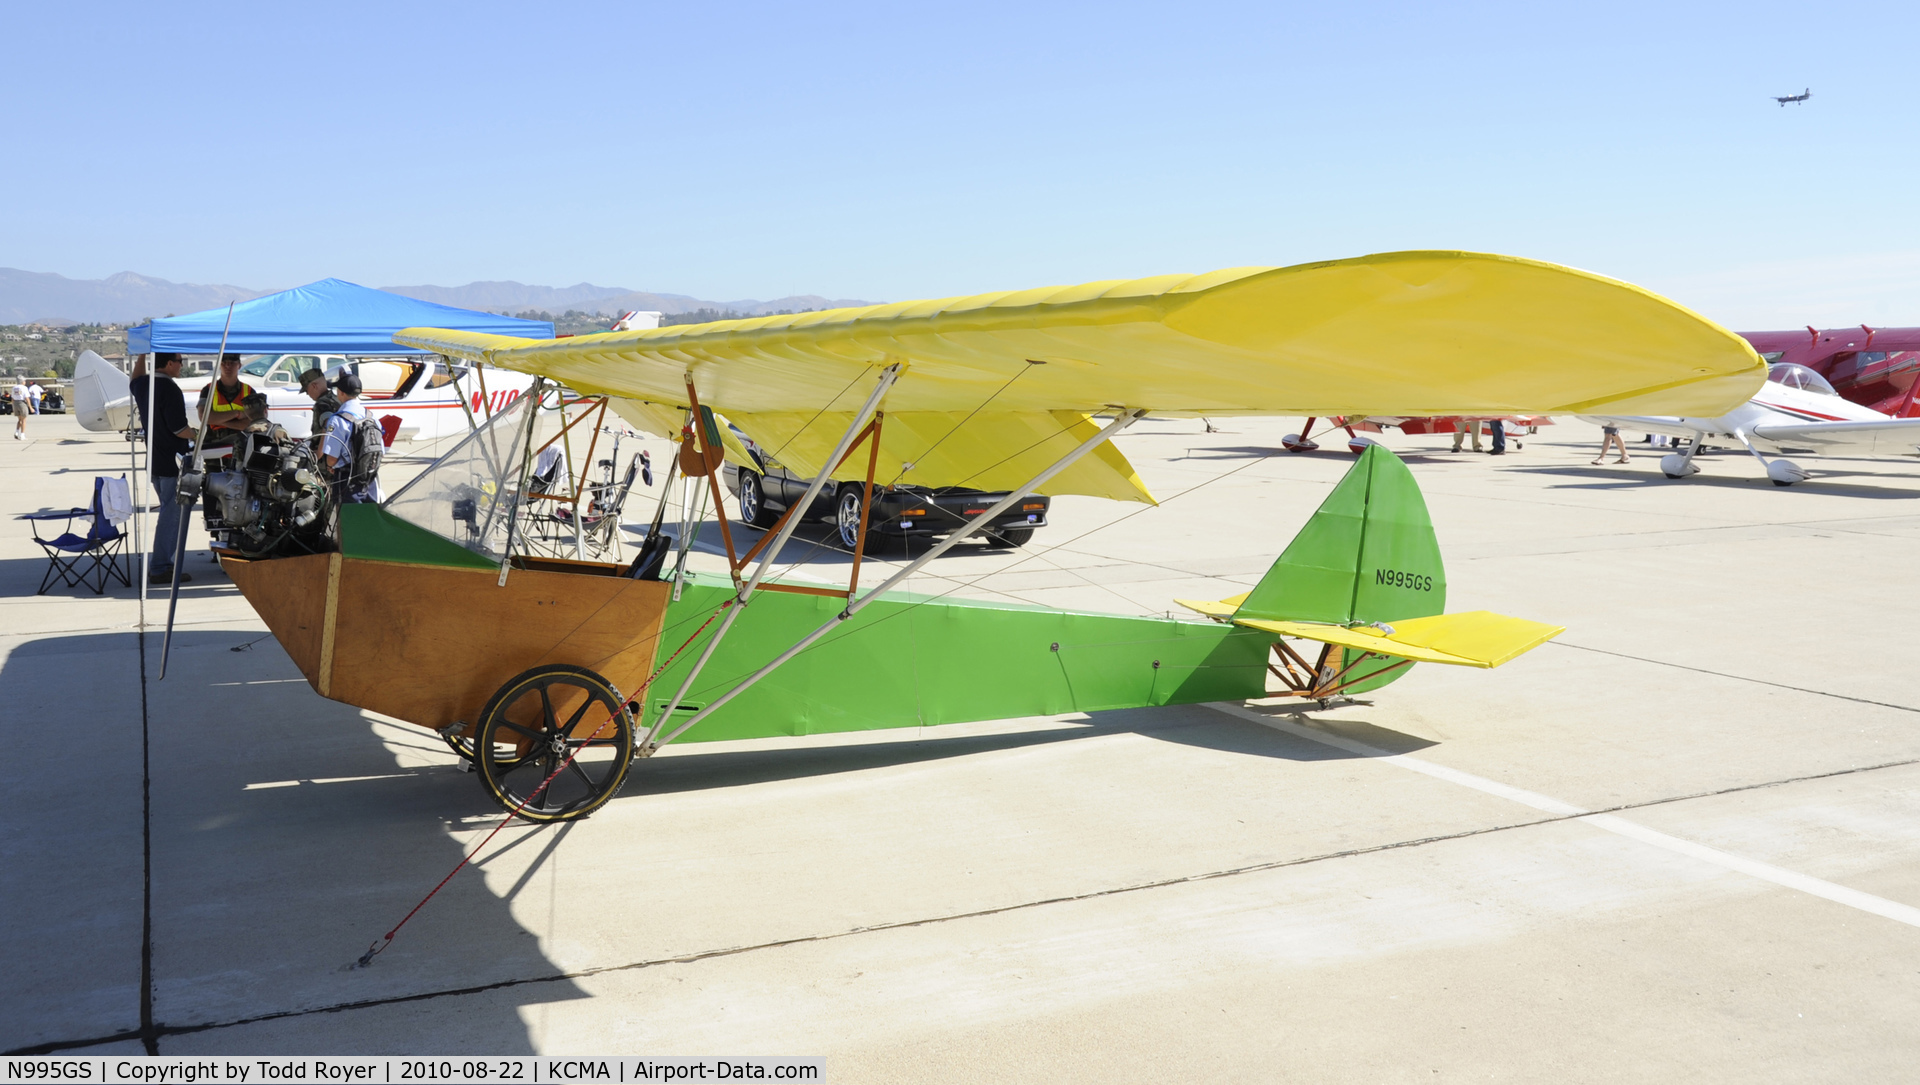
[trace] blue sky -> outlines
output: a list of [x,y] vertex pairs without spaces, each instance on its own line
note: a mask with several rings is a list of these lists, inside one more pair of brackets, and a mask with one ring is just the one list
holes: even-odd
[[[175,280],[279,288],[331,275],[375,285],[506,279],[560,286],[582,281],[727,299],[805,294],[889,300],[1417,248],[1494,250],[1569,264],[1642,283],[1740,328],[1866,322],[1920,324],[1920,201],[1915,201],[1920,83],[1909,71],[1920,10],[1915,4],[1247,5],[750,5],[620,4],[36,5],[9,13],[12,62],[0,75],[8,144],[29,150],[0,169],[0,264],[91,279],[126,269]],[[1768,97],[1809,87],[1812,101],[1779,109]]]

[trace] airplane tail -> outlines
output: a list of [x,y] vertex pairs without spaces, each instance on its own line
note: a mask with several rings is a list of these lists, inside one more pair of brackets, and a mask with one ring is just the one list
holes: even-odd
[[92,350],[85,350],[78,356],[73,377],[73,409],[83,428],[95,432],[108,432],[127,429],[131,419],[132,401],[127,376]]
[[1235,611],[1236,618],[1309,621],[1342,624],[1432,616],[1445,610],[1446,582],[1442,558],[1421,491],[1406,465],[1385,447],[1370,445]]
[[[1383,446],[1371,445],[1362,454],[1251,592],[1214,603],[1177,600],[1191,609],[1237,623],[1303,622],[1331,628],[1441,615],[1447,590],[1444,566],[1422,493],[1405,463]],[[1366,649],[1343,645],[1340,666],[1352,680],[1343,692],[1356,693],[1378,688],[1402,677],[1410,668],[1389,657],[1362,658]]]
[[1445,569],[1422,493],[1405,464],[1383,446],[1369,446],[1263,577],[1248,593],[1215,602],[1175,601],[1222,621],[1279,635],[1318,640],[1342,649],[1338,667],[1343,695],[1379,688],[1407,674],[1409,660],[1481,667],[1497,666],[1559,634],[1562,628],[1480,611],[1447,616]]

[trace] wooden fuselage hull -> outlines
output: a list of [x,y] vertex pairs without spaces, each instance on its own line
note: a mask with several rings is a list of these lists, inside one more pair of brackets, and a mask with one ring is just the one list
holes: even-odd
[[316,691],[327,698],[437,730],[461,720],[471,726],[492,694],[520,672],[545,664],[570,664],[597,672],[630,696],[651,669],[671,586],[589,573],[515,569],[502,587],[496,571],[374,560],[336,553],[255,561],[223,555],[224,568]]

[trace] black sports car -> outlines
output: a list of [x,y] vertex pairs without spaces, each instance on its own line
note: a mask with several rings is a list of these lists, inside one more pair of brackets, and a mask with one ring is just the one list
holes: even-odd
[[[1006,497],[1008,492],[988,492],[959,487],[933,488],[902,486],[883,489],[874,502],[868,521],[869,546],[883,537],[935,537],[950,534]],[[756,460],[756,469],[742,468],[729,461],[721,468],[727,487],[737,496],[742,521],[760,528],[771,528],[786,510],[803,497],[812,479],[794,474],[737,430],[733,431]],[[865,486],[857,481],[826,484],[810,509],[802,513],[808,519],[833,522],[842,543],[850,549],[856,546]],[[1027,495],[978,532],[990,547],[1018,547],[1029,541],[1036,527],[1045,526],[1050,499],[1042,495]]]

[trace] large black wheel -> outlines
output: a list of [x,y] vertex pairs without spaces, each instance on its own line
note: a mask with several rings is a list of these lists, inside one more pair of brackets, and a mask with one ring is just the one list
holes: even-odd
[[983,529],[982,533],[989,547],[996,548],[1014,548],[1023,546],[1031,540],[1034,531],[1033,527],[1007,527],[999,530]]
[[[856,549],[860,540],[860,526],[865,494],[863,485],[849,483],[841,487],[837,497],[835,520],[839,541],[849,551]],[[877,550],[878,534],[873,531],[871,522],[867,536],[867,550]]]
[[499,688],[482,711],[476,744],[476,765],[485,787],[502,806],[528,821],[547,822],[583,818],[610,800],[624,783],[634,750],[633,720],[620,693],[607,680],[589,670],[568,665],[547,665],[526,671]]
[[766,507],[762,477],[749,469],[741,468],[739,472],[739,487],[738,500],[742,522],[758,528],[771,528],[778,520],[778,516]]

